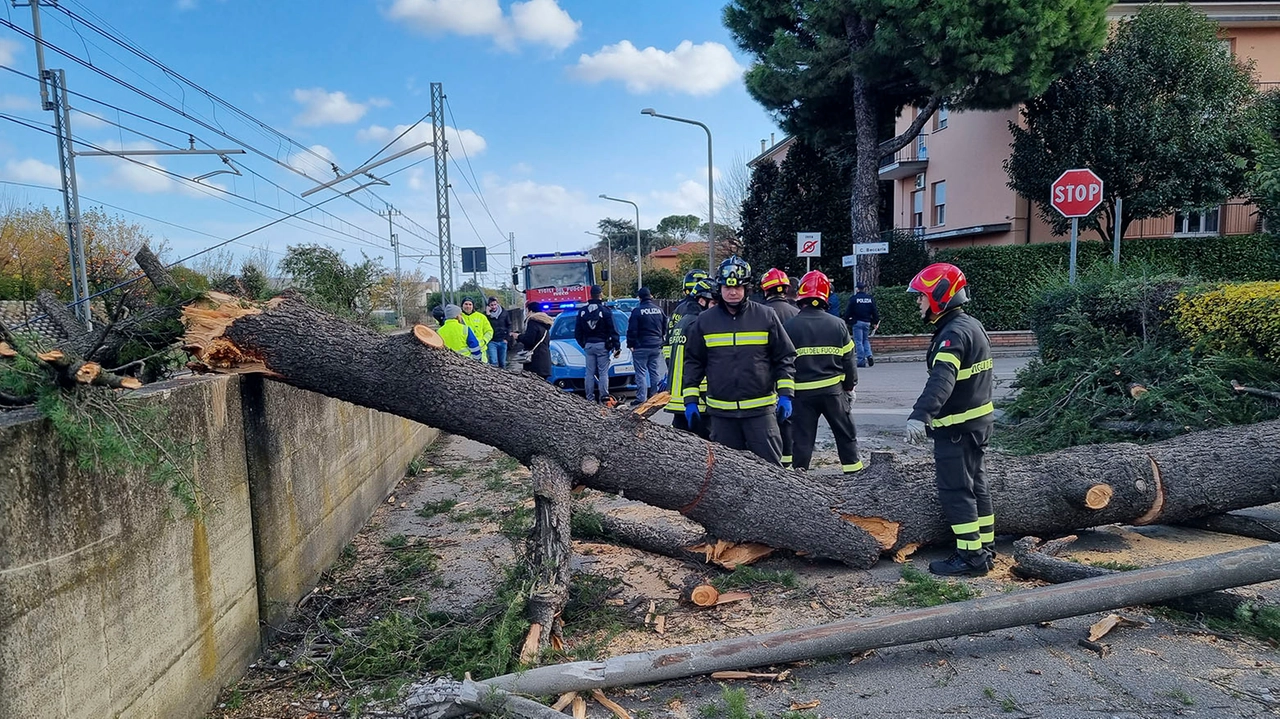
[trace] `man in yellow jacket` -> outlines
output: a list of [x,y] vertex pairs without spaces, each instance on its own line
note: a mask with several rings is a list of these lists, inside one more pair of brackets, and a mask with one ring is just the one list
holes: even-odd
[[479,341],[475,334],[463,319],[461,309],[456,305],[450,304],[444,307],[444,322],[440,328],[439,333],[447,348],[463,356],[470,356],[478,361],[483,361],[481,346]]
[[484,313],[476,312],[474,302],[469,298],[465,298],[461,307],[462,315],[462,320],[474,333],[480,343],[481,361],[487,363],[487,350],[488,344],[493,337],[493,329],[488,317]]

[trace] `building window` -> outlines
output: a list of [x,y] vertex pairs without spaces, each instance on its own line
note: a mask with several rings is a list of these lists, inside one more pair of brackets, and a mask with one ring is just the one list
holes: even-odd
[[925,133],[921,133],[917,135],[915,143],[916,147],[916,160],[927,160],[928,156],[927,147],[925,139],[926,137]]
[[1220,38],[1217,40],[1219,49],[1229,57],[1234,59],[1236,54],[1235,49],[1235,38],[1229,37],[1225,38]]
[[1181,211],[1175,214],[1175,223],[1174,232],[1175,236],[1213,236],[1219,234],[1220,207]]
[[933,125],[934,132],[948,127],[949,111],[946,105],[941,105],[936,111],[934,116]]
[[924,228],[924,199],[925,191],[922,189],[912,192],[912,205],[913,211],[911,228]]
[[945,181],[940,181],[932,184],[933,200],[933,225],[937,226],[946,224],[946,185]]

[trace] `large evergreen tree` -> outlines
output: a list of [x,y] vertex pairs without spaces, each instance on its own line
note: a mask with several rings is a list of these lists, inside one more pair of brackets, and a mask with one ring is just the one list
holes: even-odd
[[[852,236],[858,241],[876,241],[879,231],[878,160],[906,146],[943,102],[954,110],[1006,108],[1044,91],[1048,84],[1102,44],[1106,30],[1105,10],[1110,0],[757,0],[734,0],[724,10],[724,20],[739,46],[756,58],[745,79],[755,100],[773,112],[785,130],[852,162],[851,218]],[[906,106],[921,108],[907,131],[884,140],[882,132]]]
[[1186,5],[1144,7],[1133,19],[1122,21],[1099,57],[1081,64],[1026,105],[1022,113],[1025,127],[1012,123],[1013,153],[1005,165],[1013,190],[1036,201],[1041,216],[1063,233],[1070,223],[1048,204],[1051,183],[1066,169],[1088,166],[1105,181],[1105,200],[1099,211],[1081,222],[1110,239],[1114,225],[1115,198],[1123,198],[1122,230],[1135,220],[1166,216],[1180,210],[1216,205],[1244,191],[1250,100],[1254,94],[1250,68],[1235,61],[1218,37],[1218,24]]

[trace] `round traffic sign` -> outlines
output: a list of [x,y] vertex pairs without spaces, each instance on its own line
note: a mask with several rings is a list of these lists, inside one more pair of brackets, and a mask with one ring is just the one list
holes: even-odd
[[1070,218],[1084,217],[1092,213],[1103,201],[1104,181],[1088,168],[1067,170],[1052,183],[1050,193],[1050,204],[1065,217]]

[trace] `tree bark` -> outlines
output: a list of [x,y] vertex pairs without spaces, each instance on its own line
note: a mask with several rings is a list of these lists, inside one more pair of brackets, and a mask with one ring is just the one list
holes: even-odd
[[[223,310],[188,310],[187,348],[199,358],[196,366],[216,371],[261,371],[292,385],[421,422],[496,447],[527,465],[540,455],[559,465],[574,483],[680,512],[723,540],[758,543],[868,568],[886,551],[953,538],[937,499],[932,462],[879,461],[844,482],[836,472],[794,472],[764,463],[753,455],[699,440],[684,432],[600,407],[559,391],[534,375],[504,372],[423,343],[436,335],[421,325],[413,333],[387,336],[350,324],[296,300],[277,298],[262,312],[231,301]],[[1280,500],[1280,421],[1198,432],[1147,446],[1125,443],[1079,447],[1029,457],[989,456],[986,476],[995,502],[996,530],[1000,534],[1049,535],[1111,523],[1171,523]],[[1112,490],[1106,505],[1092,510],[1099,484]]]
[[1216,514],[1188,520],[1181,524],[1189,527],[1221,533],[1230,534],[1272,542],[1280,542],[1280,517],[1262,507],[1252,511],[1247,511]]
[[557,464],[542,456],[535,456],[531,464],[531,471],[534,500],[534,525],[530,540],[529,556],[534,578],[534,585],[529,598],[528,615],[531,623],[540,626],[538,648],[544,648],[550,643],[552,635],[558,633],[556,620],[567,602],[571,578],[570,563],[572,552],[570,529],[571,487],[569,477]]
[[[530,695],[555,695],[568,692],[671,680],[725,670],[744,669],[890,646],[895,646],[1037,623],[1160,601],[1177,596],[1265,582],[1280,578],[1280,545],[1268,545],[1133,571],[883,616],[848,619],[829,624],[612,657],[601,661],[585,661],[540,667],[479,682],[479,686]],[[418,699],[423,689],[411,690],[414,706],[424,706]],[[410,711],[409,717],[427,716]]]
[[36,304],[45,315],[57,326],[60,333],[66,338],[78,338],[90,330],[51,290],[41,290],[37,295]]
[[[1087,565],[1058,558],[1054,555],[1069,543],[1056,541],[1051,550],[1036,547],[1040,540],[1034,537],[1024,537],[1015,542],[1014,556],[1016,563],[1012,571],[1022,577],[1057,584],[1077,581],[1085,579],[1131,573]],[[1153,603],[1191,614],[1211,616],[1236,621],[1249,621],[1261,608],[1276,609],[1276,605],[1256,597],[1249,597],[1223,590],[1164,599]]]

